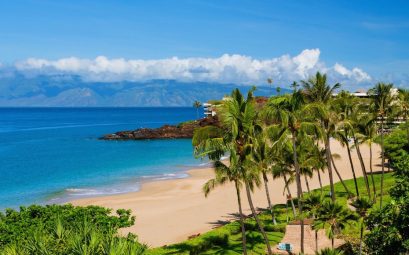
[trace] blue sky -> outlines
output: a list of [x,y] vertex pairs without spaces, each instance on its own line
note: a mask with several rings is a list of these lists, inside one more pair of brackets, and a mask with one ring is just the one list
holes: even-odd
[[30,58],[38,58],[50,60],[71,57],[83,59],[93,59],[98,56],[104,56],[108,58],[142,59],[187,58],[217,58],[225,54],[237,54],[262,60],[276,58],[286,54],[292,57],[296,56],[306,49],[319,49],[320,53],[319,60],[328,67],[338,63],[350,69],[356,67],[375,77],[407,75],[409,64],[409,1],[246,1],[234,0],[228,1],[215,0],[211,1],[160,0],[144,1],[92,1],[15,0],[0,2],[0,63],[7,65]]

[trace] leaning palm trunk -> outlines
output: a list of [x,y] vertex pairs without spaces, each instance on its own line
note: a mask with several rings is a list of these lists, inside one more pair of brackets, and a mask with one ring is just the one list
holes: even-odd
[[366,169],[362,155],[360,149],[360,147],[355,137],[354,138],[354,142],[356,149],[358,157],[360,162],[363,175],[367,192],[368,194],[368,196],[371,200],[371,190],[369,186],[369,183],[366,171]]
[[330,184],[331,195],[332,201],[336,202],[335,201],[335,193],[334,186],[332,169],[331,158],[330,141],[328,136],[325,140],[325,145],[326,157],[328,169]]
[[353,176],[356,192],[357,197],[360,197],[357,181],[355,171],[354,165],[352,160],[351,151],[349,146],[348,141],[346,141],[346,145],[348,154],[349,161],[350,163]]
[[272,216],[272,220],[274,225],[277,225],[276,220],[272,203],[271,203],[269,191],[267,183],[268,183],[268,179],[266,173],[264,172],[262,173],[263,177],[263,178],[265,189],[269,209]]
[[372,145],[371,143],[369,144],[370,148],[369,146],[370,152],[370,167],[371,179],[373,187],[373,200],[376,201],[376,190],[374,178],[373,173],[373,163],[372,156],[373,158],[372,153]]
[[254,218],[256,222],[263,237],[267,247],[268,254],[271,255],[272,255],[272,252],[270,244],[266,234],[264,230],[263,226],[258,217],[253,204],[251,196],[250,188],[248,182],[245,182],[246,195],[247,195],[249,205],[252,212]]
[[317,170],[319,183],[320,187],[321,193],[322,195],[323,190],[322,181],[320,171],[320,169]]
[[287,178],[285,174],[284,176],[285,186],[287,190],[287,193],[290,197],[291,198],[290,201],[292,208],[294,219],[296,216],[296,210],[294,202],[292,198],[292,195],[288,185]]
[[383,196],[383,192],[384,174],[384,166],[385,162],[384,149],[384,123],[383,115],[381,115],[381,152],[382,162],[381,166],[382,168],[381,173],[382,171],[381,178],[381,185],[380,190],[381,188],[380,195],[380,208],[382,208]]
[[298,162],[297,150],[296,143],[296,135],[295,131],[292,131],[293,154],[294,165],[296,173],[297,194],[298,204],[299,213],[301,224],[301,236],[300,241],[301,245],[301,253],[304,253],[304,219],[302,213],[302,190],[300,172],[300,168]]
[[334,159],[331,153],[331,160],[332,164],[334,167],[334,169],[340,181],[348,195],[349,198],[351,193],[349,190],[343,180],[335,164]]
[[307,177],[308,176],[304,174],[304,177],[307,189],[307,192],[310,193],[310,189],[309,184]]
[[246,236],[244,223],[244,219],[242,211],[241,198],[239,186],[237,181],[235,181],[235,185],[237,196],[238,203],[239,209],[239,215],[241,228],[242,234],[242,242],[243,254],[245,255],[247,254],[246,245]]

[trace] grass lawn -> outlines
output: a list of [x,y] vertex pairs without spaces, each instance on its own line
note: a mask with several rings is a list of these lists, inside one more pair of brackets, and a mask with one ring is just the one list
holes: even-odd
[[[149,249],[146,254],[150,255],[173,254],[242,254],[241,233],[240,225],[238,221],[234,221],[225,225],[221,226],[190,240],[164,247]],[[271,215],[266,212],[262,212],[260,216],[271,244],[273,246],[279,243],[284,235],[287,222],[287,214],[291,222],[292,213],[289,205],[288,212],[285,205],[281,204],[274,207],[278,224],[274,226],[271,220]],[[245,220],[246,226],[247,248],[249,254],[265,254],[266,248],[261,235],[258,231],[255,221],[251,218]],[[394,178],[391,172],[384,175],[384,204],[391,200],[387,192],[394,183]],[[335,183],[335,189],[337,200],[341,203],[347,204],[348,195],[341,183]],[[364,180],[362,177],[357,179],[361,196],[367,196]],[[375,207],[379,206],[380,183],[381,177],[380,173],[374,175],[378,197],[378,201]],[[355,191],[353,179],[344,181],[351,193]],[[324,194],[329,194],[330,186],[324,186]],[[355,235],[355,231],[349,228],[348,233]],[[371,179],[369,175],[370,184]]]

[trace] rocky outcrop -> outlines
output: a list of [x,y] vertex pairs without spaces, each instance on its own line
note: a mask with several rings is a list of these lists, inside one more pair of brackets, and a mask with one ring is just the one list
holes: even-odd
[[105,135],[99,139],[108,140],[132,140],[155,139],[165,139],[188,138],[192,138],[195,129],[201,127],[212,125],[218,127],[219,123],[216,117],[209,117],[198,120],[192,121],[182,123],[176,126],[172,125],[165,125],[159,128],[149,129],[151,128],[143,128],[130,131],[121,131],[111,134]]

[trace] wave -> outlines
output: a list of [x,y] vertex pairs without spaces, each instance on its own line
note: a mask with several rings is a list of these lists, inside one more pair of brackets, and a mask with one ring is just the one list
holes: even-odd
[[190,175],[184,172],[179,172],[177,173],[169,173],[154,175],[147,175],[138,177],[137,180],[130,182],[126,183],[114,184],[112,186],[81,188],[73,187],[67,188],[59,192],[54,193],[54,195],[48,199],[47,203],[65,203],[70,201],[74,199],[90,197],[97,196],[102,196],[122,194],[132,192],[136,192],[140,190],[141,183],[146,182],[186,178]]

